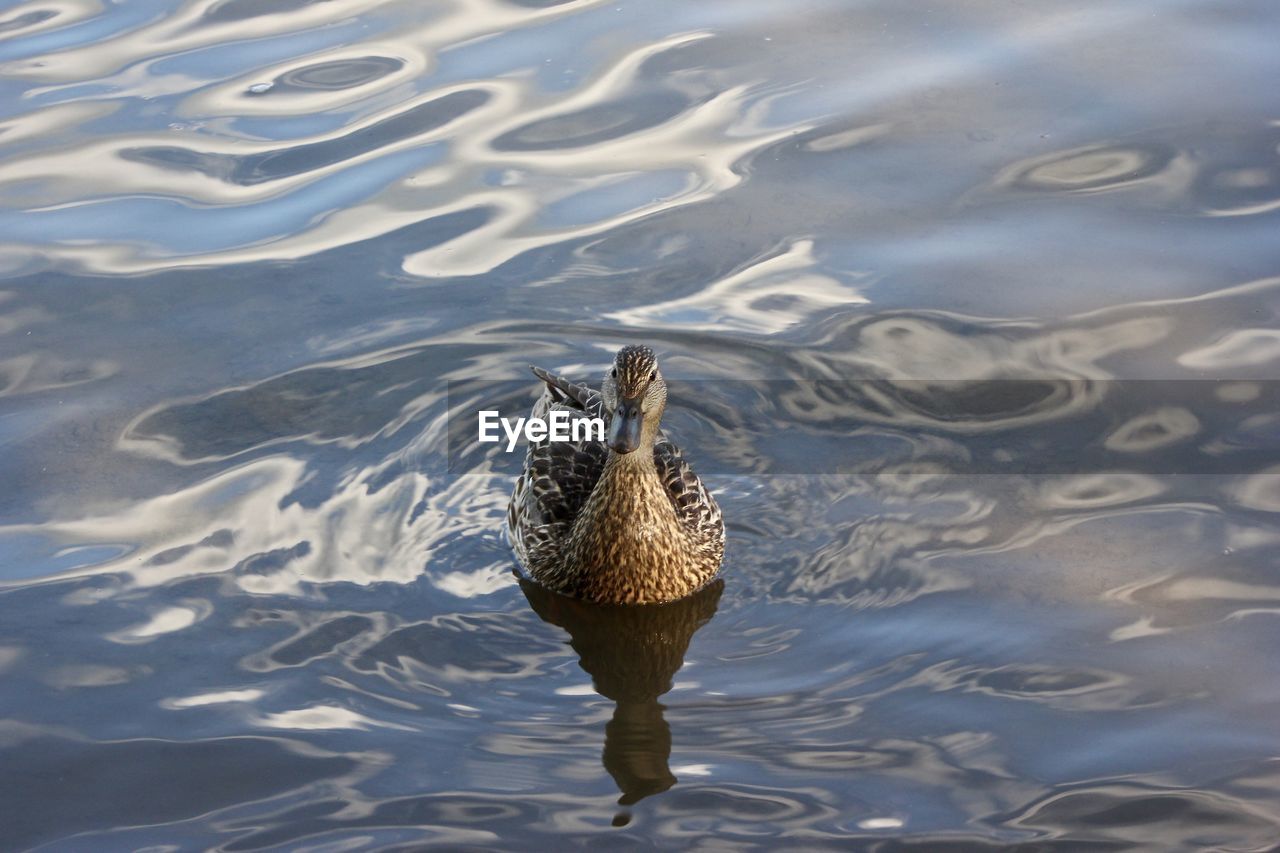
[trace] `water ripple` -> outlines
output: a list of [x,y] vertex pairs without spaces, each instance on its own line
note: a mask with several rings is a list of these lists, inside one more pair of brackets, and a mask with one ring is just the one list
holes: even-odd
[[[0,645],[6,845],[191,849],[623,846],[985,849],[1003,846],[1264,848],[1276,836],[1277,554],[1280,538],[1276,214],[1275,4],[1088,1],[1051,13],[1033,4],[944,4],[925,15],[891,2],[507,0],[183,0],[28,0],[0,11]],[[659,349],[671,389],[665,423],[714,490],[729,522],[724,582],[666,609],[589,608],[520,583],[500,531],[518,455],[457,440],[482,404],[523,415],[537,391],[527,361],[596,384],[617,346],[642,339]]]

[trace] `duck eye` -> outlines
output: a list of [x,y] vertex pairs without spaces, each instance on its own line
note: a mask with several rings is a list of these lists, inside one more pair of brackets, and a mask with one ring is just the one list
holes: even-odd
[[617,377],[617,371],[616,367],[612,368],[611,367],[610,375],[613,379]]
[[650,381],[654,381],[657,377],[657,373],[656,369],[652,371],[651,372],[649,378]]

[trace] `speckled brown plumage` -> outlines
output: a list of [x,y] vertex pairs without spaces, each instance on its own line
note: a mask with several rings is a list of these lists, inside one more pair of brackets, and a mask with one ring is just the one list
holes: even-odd
[[594,601],[616,603],[653,603],[678,599],[700,589],[717,574],[723,556],[724,528],[720,510],[703,484],[659,427],[667,390],[651,349],[634,345],[620,350],[600,393],[538,368],[532,370],[547,385],[531,415],[545,419],[553,410],[564,410],[574,418],[601,417],[608,423],[629,413],[639,418],[638,439],[629,449],[625,440],[565,442],[535,441],[528,449],[525,469],[514,488],[508,515],[509,536],[515,552],[533,579],[558,592]]

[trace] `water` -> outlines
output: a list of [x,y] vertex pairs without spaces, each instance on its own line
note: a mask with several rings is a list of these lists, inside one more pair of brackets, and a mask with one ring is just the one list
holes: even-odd
[[[1280,362],[1280,54],[1280,6],[1253,2],[890,3],[195,0],[33,0],[0,10],[0,829],[5,849],[270,849],[546,848],[572,844],[840,848],[874,843],[938,849],[1001,845],[1265,849],[1279,836],[1280,564],[1280,421],[1272,379]],[[449,383],[501,380],[522,408],[534,392],[528,361],[596,382],[616,346],[653,344],[675,389],[667,426],[717,492],[730,526],[723,586],[652,613],[588,608],[518,585],[500,531],[515,460],[498,451],[447,454]]]

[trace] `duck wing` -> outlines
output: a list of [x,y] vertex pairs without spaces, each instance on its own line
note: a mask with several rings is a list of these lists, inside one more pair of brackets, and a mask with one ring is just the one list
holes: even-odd
[[[602,441],[585,438],[580,441],[539,441],[530,443],[527,451],[523,493],[519,498],[522,527],[571,524],[596,485],[607,459],[608,449]],[[532,372],[546,383],[546,389],[534,407],[532,416],[546,419],[553,411],[567,411],[573,419],[603,417],[603,400],[598,392],[540,368],[531,366]]]
[[722,534],[723,522],[720,509],[708,490],[683,457],[677,446],[661,434],[654,447],[655,465],[678,516],[687,528],[699,538],[714,539]]
[[547,391],[551,396],[552,402],[564,404],[566,408],[586,413],[589,417],[603,417],[603,400],[600,393],[587,387],[573,383],[563,377],[531,364],[529,369],[547,385]]

